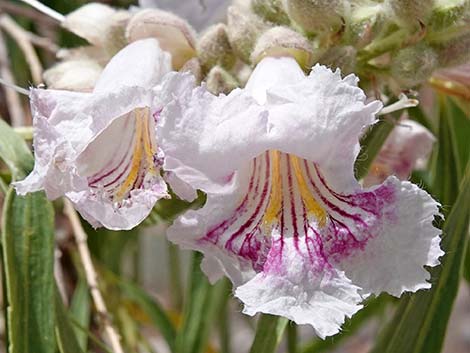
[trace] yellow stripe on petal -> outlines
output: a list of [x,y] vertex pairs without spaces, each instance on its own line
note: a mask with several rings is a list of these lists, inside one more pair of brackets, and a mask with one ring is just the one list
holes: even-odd
[[282,186],[281,165],[280,152],[276,150],[269,151],[271,163],[271,186],[269,203],[265,214],[263,218],[263,224],[271,224],[276,221],[278,221],[278,217],[281,209],[282,203]]
[[126,194],[133,186],[138,176],[142,159],[143,150],[141,145],[143,129],[143,118],[137,109],[134,113],[136,118],[135,127],[135,139],[134,150],[131,165],[131,169],[125,181],[121,185],[115,194],[115,200],[122,200]]
[[327,216],[326,212],[320,205],[311,193],[308,187],[301,168],[299,158],[290,154],[291,163],[293,167],[297,182],[303,202],[306,207],[309,214],[313,214],[316,218],[319,224],[322,228],[326,224],[326,220]]
[[152,145],[149,134],[149,128],[150,130],[149,123],[149,108],[138,108],[137,112],[142,118],[144,125],[143,138],[145,155],[147,164],[147,171],[153,175],[156,175],[157,173],[154,162],[154,157],[155,151]]

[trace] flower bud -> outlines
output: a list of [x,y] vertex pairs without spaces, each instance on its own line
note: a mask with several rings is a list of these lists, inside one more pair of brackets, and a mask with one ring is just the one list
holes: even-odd
[[62,23],[62,26],[73,33],[85,39],[90,43],[96,46],[101,47],[113,54],[125,46],[124,29],[130,16],[127,11],[118,11],[109,6],[98,3],[91,3],[81,7],[67,15]]
[[391,65],[391,72],[393,77],[402,85],[409,88],[417,85],[428,79],[432,73],[438,66],[438,57],[436,51],[427,45],[422,43],[421,43],[412,47],[406,48],[400,51],[392,58]]
[[465,35],[461,36],[440,45],[437,49],[439,57],[439,62],[441,66],[445,67],[456,66],[470,61],[470,33]]
[[230,69],[234,64],[236,60],[227,35],[227,28],[225,24],[217,24],[208,28],[199,39],[197,46],[198,57],[204,69],[208,70],[215,65],[219,65]]
[[191,26],[184,20],[174,14],[156,9],[146,9],[135,14],[131,19],[126,29],[126,36],[129,42],[133,42],[145,38],[154,38],[158,39],[161,48],[172,55],[172,64],[174,69],[179,69],[190,59],[196,55],[195,33]]
[[343,22],[342,18],[345,14],[347,2],[340,0],[283,0],[286,11],[291,20],[299,25],[302,29],[308,33],[314,33],[336,31],[340,29]]
[[431,14],[434,3],[434,0],[388,0],[388,6],[391,10],[397,23],[405,27],[415,26],[419,24],[419,22],[423,23],[427,23]]
[[207,89],[212,93],[216,95],[222,93],[227,94],[239,86],[237,80],[226,70],[219,66],[214,66],[207,75],[206,82]]
[[405,119],[396,126],[388,137],[371,166],[369,174],[364,178],[364,185],[369,186],[382,183],[389,175],[396,175],[399,179],[404,180],[408,179],[412,171],[424,169],[426,165],[433,146],[436,140],[432,133],[423,126],[414,121]]
[[319,63],[327,66],[333,70],[339,68],[343,75],[349,74],[355,72],[356,62],[356,56],[357,52],[355,48],[351,46],[336,46],[328,49],[318,60]]
[[62,62],[55,65],[43,73],[43,78],[48,88],[55,89],[83,92],[88,92],[92,91],[103,69],[98,63],[92,60],[82,59],[76,59]]
[[192,74],[195,78],[197,83],[199,84],[202,80],[202,70],[201,65],[199,59],[195,57],[187,61],[182,67],[179,71],[182,72],[188,72]]
[[290,23],[290,20],[283,8],[282,0],[252,0],[252,7],[254,12],[265,19],[274,23],[286,25]]
[[227,15],[228,37],[233,50],[240,59],[246,62],[250,62],[250,57],[256,42],[259,37],[269,26],[263,20],[253,13],[252,13],[247,9],[240,6],[230,6]]
[[256,64],[264,58],[268,56],[275,57],[281,57],[285,56],[292,57],[298,62],[301,67],[310,68],[313,62],[313,50],[311,44],[305,37],[291,29],[279,26],[272,28],[267,31],[259,38],[251,55],[251,60],[253,64]]

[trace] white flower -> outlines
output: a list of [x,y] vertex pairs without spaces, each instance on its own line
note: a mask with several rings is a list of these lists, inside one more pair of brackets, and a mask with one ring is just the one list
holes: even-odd
[[244,90],[237,89],[226,96],[214,97],[201,88],[183,93],[163,110],[157,134],[165,155],[164,168],[174,174],[170,184],[181,197],[194,198],[194,189],[200,189],[207,193],[207,203],[199,210],[191,210],[179,218],[168,231],[169,239],[185,247],[198,250],[206,254],[202,268],[213,282],[225,273],[236,286],[235,294],[245,305],[244,312],[250,315],[260,312],[284,316],[300,324],[310,324],[321,338],[337,333],[345,319],[361,308],[360,302],[367,296],[385,291],[399,297],[403,292],[430,288],[429,274],[423,266],[436,266],[441,255],[439,230],[432,226],[433,217],[438,214],[438,204],[424,191],[412,184],[392,177],[377,187],[363,190],[354,177],[353,166],[359,150],[358,138],[365,127],[375,122],[375,115],[382,107],[380,102],[365,103],[366,96],[357,86],[357,78],[351,74],[342,80],[339,72],[334,73],[322,66],[315,66],[307,78],[293,58],[266,58],[258,64]]
[[147,216],[158,199],[167,196],[167,186],[160,176],[161,154],[155,136],[155,122],[167,100],[171,99],[173,92],[162,92],[160,86],[167,80],[178,80],[179,75],[171,73],[171,59],[169,54],[162,51],[155,38],[134,42],[119,52],[104,69],[92,93],[82,93],[56,90],[32,89],[30,97],[34,120],[34,146],[36,163],[33,171],[25,180],[14,184],[19,195],[43,189],[51,200],[64,195],[70,199],[82,216],[94,226],[104,226],[110,229],[129,229],[135,226]]
[[400,179],[405,180],[409,178],[413,170],[424,169],[426,165],[434,143],[436,139],[430,131],[420,124],[411,120],[406,119],[399,122],[387,139],[373,163],[368,174],[364,180],[364,185],[373,185],[381,183],[390,175],[394,175]]

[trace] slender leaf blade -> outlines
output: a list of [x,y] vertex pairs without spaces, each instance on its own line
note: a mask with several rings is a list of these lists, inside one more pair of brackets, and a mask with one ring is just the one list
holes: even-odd
[[194,253],[192,262],[192,266],[190,276],[190,285],[187,287],[189,291],[184,311],[183,322],[181,329],[178,333],[176,340],[176,353],[198,353],[203,352],[207,342],[210,325],[215,312],[216,304],[213,285],[212,287],[201,269],[200,265],[202,258],[202,254],[198,253]]
[[[89,291],[88,286],[86,282],[83,277],[80,277],[73,295],[70,306],[70,313],[78,324],[85,329],[88,330],[89,328],[91,312],[91,303]],[[75,335],[80,348],[84,351],[88,350],[87,349],[88,339],[88,335],[84,331],[74,327]]]
[[9,353],[55,353],[56,346],[54,336],[55,319],[54,314],[54,277],[53,273],[54,259],[54,218],[52,205],[42,192],[30,194],[24,197],[18,196],[13,189],[10,189],[5,200],[2,233],[3,257],[6,278],[8,311],[7,315],[8,319]]
[[76,333],[70,323],[67,313],[67,311],[63,303],[58,290],[56,288],[55,295],[55,309],[56,325],[55,329],[58,348],[60,353],[84,353],[77,339]]
[[390,115],[388,117],[380,120],[374,125],[370,129],[361,140],[361,149],[355,163],[355,177],[359,180],[366,176],[372,163],[389,135],[392,131],[395,125]]
[[122,291],[124,296],[125,296],[137,304],[149,317],[153,324],[157,327],[172,351],[174,351],[176,331],[169,318],[162,307],[140,287],[124,280],[119,280],[119,287]]

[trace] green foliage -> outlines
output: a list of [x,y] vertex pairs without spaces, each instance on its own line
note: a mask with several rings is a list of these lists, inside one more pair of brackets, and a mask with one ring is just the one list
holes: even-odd
[[[70,314],[75,320],[77,324],[86,329],[89,328],[91,312],[91,301],[87,283],[81,276],[78,281],[74,292],[72,298],[70,306]],[[88,337],[86,333],[76,327],[74,329],[77,342],[80,347],[83,351],[87,350]]]
[[211,285],[202,271],[200,265],[202,258],[202,254],[194,252],[191,266],[188,291],[183,316],[182,326],[177,335],[176,340],[176,353],[198,353],[203,352],[208,338],[209,330],[217,308],[217,296],[215,293],[215,288]]
[[122,279],[118,279],[118,285],[124,296],[131,300],[139,306],[142,311],[146,313],[155,327],[159,329],[159,331],[165,339],[171,350],[174,351],[175,343],[176,331],[164,309],[157,301],[152,298],[142,289],[136,285]]
[[31,152],[29,148],[21,137],[15,133],[15,131],[4,121],[0,118],[0,157],[5,163],[12,173],[13,179],[18,180],[23,178],[33,169],[34,161]]
[[70,324],[66,308],[65,307],[60,296],[58,289],[56,289],[54,297],[55,301],[55,310],[56,326],[55,328],[58,348],[60,353],[81,353],[86,352],[86,347],[85,350],[78,340],[78,336],[76,336],[76,332]]
[[2,229],[3,263],[6,279],[6,286],[8,311],[7,315],[8,321],[9,353],[55,353],[56,345],[54,337],[55,320],[54,313],[54,277],[53,273],[54,259],[54,216],[52,207],[50,203],[42,192],[30,194],[25,197],[17,196],[14,190],[10,189],[5,200]]
[[376,124],[371,127],[361,140],[361,149],[355,163],[355,177],[359,180],[366,176],[373,161],[379,152],[382,146],[393,129],[395,125],[392,116],[386,116],[378,121]]

